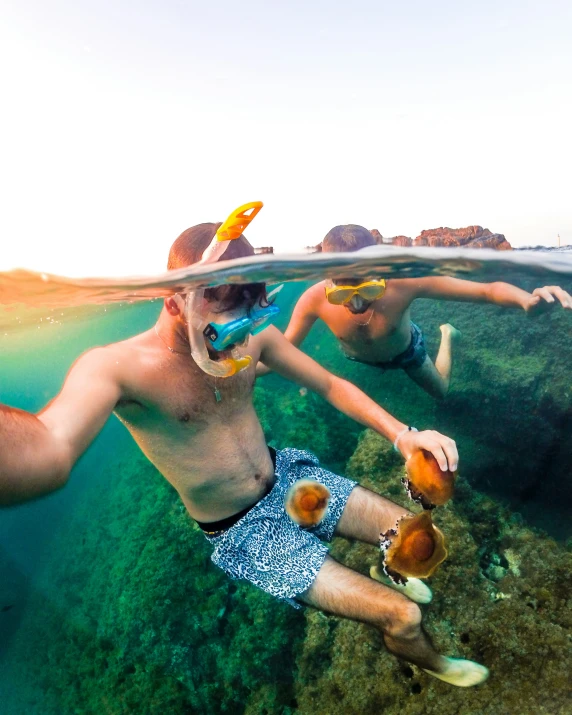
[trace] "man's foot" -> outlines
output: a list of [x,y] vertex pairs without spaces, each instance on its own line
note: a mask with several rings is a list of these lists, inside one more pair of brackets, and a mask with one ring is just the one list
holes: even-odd
[[405,585],[395,583],[374,565],[370,569],[370,577],[375,580],[403,594],[413,601],[420,604],[426,604],[432,601],[432,593],[429,587],[419,579],[415,578],[408,578]]
[[461,338],[461,332],[449,323],[440,326],[440,330],[443,337],[449,336],[451,340],[457,340]]
[[470,687],[484,682],[489,677],[489,670],[484,666],[473,661],[447,657],[443,657],[443,661],[445,662],[443,672],[439,672],[423,669],[427,673],[445,682],[458,687]]

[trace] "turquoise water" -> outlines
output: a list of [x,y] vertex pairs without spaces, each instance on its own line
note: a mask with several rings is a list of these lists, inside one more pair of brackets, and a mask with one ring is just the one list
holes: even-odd
[[[113,416],[74,470],[67,487],[45,499],[0,511],[0,685],[2,714],[149,713],[491,713],[571,713],[570,683],[572,610],[571,501],[572,412],[571,408],[572,316],[558,309],[532,320],[520,312],[493,306],[418,300],[412,317],[425,331],[430,356],[436,356],[440,324],[451,321],[464,334],[456,349],[451,391],[444,403],[431,400],[401,372],[385,373],[346,360],[326,328],[316,325],[302,348],[330,370],[349,379],[404,422],[440,431],[456,439],[462,459],[455,500],[434,515],[449,541],[450,557],[430,581],[435,600],[423,609],[426,629],[441,652],[482,662],[492,670],[489,682],[471,690],[452,689],[386,653],[379,634],[366,626],[310,610],[297,612],[247,585],[229,582],[209,561],[209,547],[180,504],[175,493],[140,453],[121,423]],[[71,363],[88,348],[127,338],[150,327],[161,309],[161,301],[137,301],[199,280],[189,272],[175,279],[91,284],[40,280],[33,276],[1,276],[2,302],[17,304],[14,310],[2,312],[1,403],[35,412],[57,393]],[[409,505],[400,483],[402,464],[384,441],[349,420],[314,395],[273,375],[257,381],[255,402],[269,443],[276,447],[294,446],[312,450],[328,468],[350,475],[387,497]],[[557,283],[572,292],[572,262],[567,256],[495,256],[489,263],[487,252],[406,252],[392,264],[392,251],[374,255],[351,272],[365,274],[377,263],[388,274],[454,273],[479,280],[507,280],[526,288]],[[238,281],[244,274],[313,279],[337,267],[314,257],[301,263],[260,258],[229,269],[224,278]],[[376,560],[375,548],[339,541],[332,546],[335,557],[364,574]],[[282,329],[297,298],[309,283],[288,283],[279,298]]]

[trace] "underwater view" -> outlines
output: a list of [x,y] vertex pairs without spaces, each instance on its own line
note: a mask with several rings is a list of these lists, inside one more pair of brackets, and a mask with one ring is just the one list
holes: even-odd
[[[21,271],[0,274],[0,715],[100,715],[204,713],[368,715],[566,715],[572,712],[572,253],[381,247],[340,251],[343,231],[317,254],[285,256],[234,254],[220,265],[173,261],[170,273],[143,281],[65,279]],[[51,455],[25,414],[36,415],[60,443],[74,443],[71,475],[48,471]],[[239,317],[226,306],[194,321],[205,305],[235,300],[233,286],[241,286],[237,304],[253,299]],[[118,390],[100,377],[118,370]],[[228,464],[248,465],[230,474]],[[199,255],[210,251],[210,234]]]

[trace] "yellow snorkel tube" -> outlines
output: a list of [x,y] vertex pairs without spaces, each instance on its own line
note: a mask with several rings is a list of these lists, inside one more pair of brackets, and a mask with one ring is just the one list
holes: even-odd
[[[201,314],[203,305],[204,289],[189,293],[187,300],[187,320],[191,355],[199,367],[206,373],[215,377],[230,377],[247,368],[252,362],[251,356],[242,356],[236,347],[232,352],[232,357],[218,361],[212,360],[209,355],[204,338],[203,331],[207,323]],[[263,207],[263,202],[258,201],[245,204],[234,210],[219,228],[208,247],[204,251],[199,264],[218,262],[223,255],[232,241],[240,237],[243,232]]]

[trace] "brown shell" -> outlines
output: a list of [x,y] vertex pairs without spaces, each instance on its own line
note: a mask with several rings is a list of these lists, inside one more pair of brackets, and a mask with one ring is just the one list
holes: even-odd
[[425,508],[444,505],[453,495],[457,472],[445,471],[441,470],[437,461],[431,453],[425,450],[416,450],[406,462],[407,480],[407,486],[413,499],[420,501]]
[[388,537],[391,543],[385,552],[385,567],[390,576],[393,571],[403,577],[425,578],[433,574],[436,569],[448,556],[443,533],[432,523],[431,512],[424,511],[416,515],[402,517],[397,523],[397,534]]
[[331,494],[328,488],[315,480],[307,479],[301,479],[291,486],[286,494],[285,501],[285,507],[286,511],[292,520],[301,526],[306,527],[313,527],[320,523],[326,515]]

